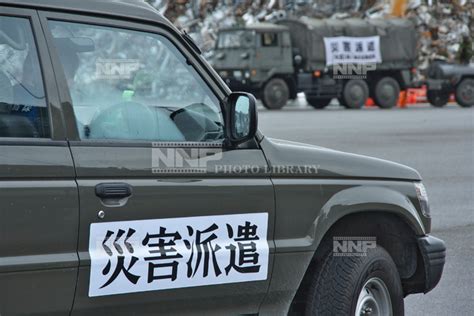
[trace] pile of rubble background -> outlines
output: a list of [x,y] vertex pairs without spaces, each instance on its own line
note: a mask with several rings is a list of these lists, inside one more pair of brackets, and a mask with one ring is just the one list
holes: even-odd
[[420,35],[419,46],[418,69],[422,72],[427,68],[432,60],[443,59],[452,62],[466,62],[461,55],[463,45],[470,45],[472,51],[472,34],[474,34],[474,0],[367,0],[259,0],[255,1],[243,0],[147,0],[179,28],[187,31],[196,41],[206,55],[211,55],[219,28],[259,22],[269,22],[287,17],[294,17],[307,16],[318,18],[338,18],[359,17],[367,19],[393,16],[395,2],[402,3],[402,12],[397,16],[403,16],[412,20],[416,25]]

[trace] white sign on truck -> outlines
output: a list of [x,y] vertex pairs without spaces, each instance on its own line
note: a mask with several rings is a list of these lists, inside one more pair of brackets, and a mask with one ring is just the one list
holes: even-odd
[[347,64],[351,63],[358,64],[381,63],[382,61],[380,46],[380,36],[362,37],[347,37],[341,36],[339,37],[324,37],[326,60],[326,65],[328,66],[338,64]]

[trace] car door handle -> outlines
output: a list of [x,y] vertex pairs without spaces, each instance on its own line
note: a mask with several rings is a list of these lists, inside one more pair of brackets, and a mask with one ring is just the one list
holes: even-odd
[[95,188],[95,192],[98,197],[102,199],[121,199],[129,197],[132,195],[132,186],[128,184],[124,183],[104,183],[98,184]]

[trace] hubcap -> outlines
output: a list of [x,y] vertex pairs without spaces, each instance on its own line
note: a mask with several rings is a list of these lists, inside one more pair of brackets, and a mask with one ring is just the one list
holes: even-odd
[[283,91],[282,93],[281,87],[277,86],[274,86],[272,91],[274,96],[276,100],[280,100],[283,96]]
[[363,287],[359,295],[356,307],[355,316],[392,316],[392,306],[389,292],[386,286],[382,280],[375,277],[368,280]]
[[384,84],[381,90],[381,97],[384,99],[392,100],[395,96],[395,90],[393,86],[389,84]]
[[362,87],[355,85],[357,86],[353,86],[350,91],[350,97],[355,100],[361,102],[364,95],[364,92]]
[[278,83],[272,83],[264,90],[266,100],[267,100],[272,104],[277,107],[283,106],[285,102],[286,104],[286,96],[285,87]]
[[470,101],[472,102],[474,99],[474,86],[469,84],[470,85],[466,85],[464,89],[462,90],[461,94],[463,99],[469,102]]

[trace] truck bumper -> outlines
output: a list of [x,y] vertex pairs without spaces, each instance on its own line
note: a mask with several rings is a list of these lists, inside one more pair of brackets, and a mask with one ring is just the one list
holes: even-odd
[[256,94],[260,89],[260,83],[256,82],[252,82],[251,80],[247,79],[239,79],[231,77],[221,77],[224,81],[232,91],[242,91],[251,93]]
[[258,88],[258,85],[253,84],[247,80],[227,79],[225,81],[227,84],[233,91],[242,90],[246,91],[247,90],[253,90]]
[[424,293],[431,291],[438,283],[440,281],[444,266],[445,262],[446,252],[446,248],[445,244],[442,240],[429,235],[427,235],[422,237],[418,238],[418,245],[423,259],[425,276],[425,280]]

